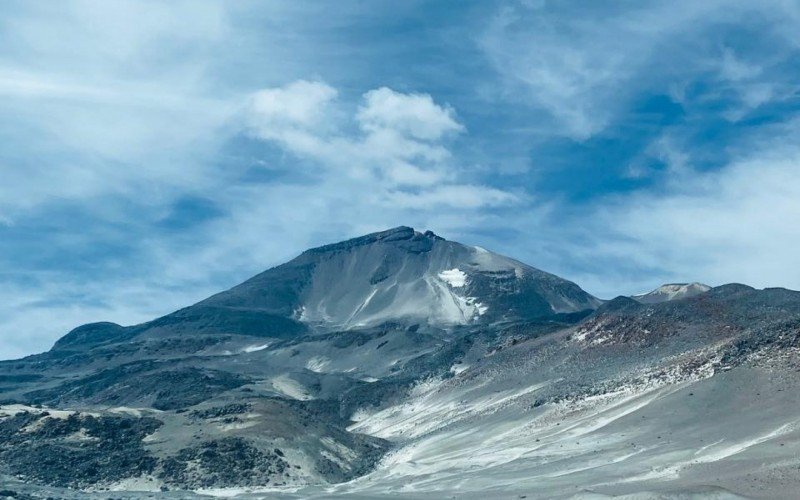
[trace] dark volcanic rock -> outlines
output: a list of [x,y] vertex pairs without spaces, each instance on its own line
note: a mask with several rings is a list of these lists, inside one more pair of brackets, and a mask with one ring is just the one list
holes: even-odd
[[169,484],[183,488],[194,489],[206,487],[237,487],[263,485],[282,479],[289,468],[288,462],[274,451],[260,450],[239,436],[201,443],[197,446],[183,449],[175,456],[163,461],[159,477]]
[[152,473],[158,461],[146,452],[142,445],[142,438],[156,431],[162,423],[152,418],[102,417],[74,414],[66,418],[53,418],[46,413],[21,412],[0,422],[0,460],[4,469],[13,475],[46,485],[65,487],[85,487],[100,483],[106,483]]
[[201,419],[208,419],[240,414],[245,413],[251,409],[252,405],[245,403],[233,403],[223,406],[200,410],[195,410],[190,413],[190,417]]
[[79,402],[116,405],[149,403],[152,407],[161,410],[184,408],[204,401],[222,392],[245,385],[250,381],[247,377],[233,373],[211,369],[188,367],[171,368],[171,363],[148,361],[130,363],[100,371],[84,377],[64,383],[52,388],[30,392],[25,395],[32,403],[55,405],[62,405]]

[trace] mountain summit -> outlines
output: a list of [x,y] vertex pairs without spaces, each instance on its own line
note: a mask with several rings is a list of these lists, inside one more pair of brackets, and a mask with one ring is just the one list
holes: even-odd
[[641,303],[650,304],[693,297],[709,291],[713,287],[697,282],[691,283],[675,283],[665,284],[650,292],[643,294],[631,296],[633,299]]
[[390,321],[419,322],[441,326],[536,318],[595,309],[601,302],[569,281],[484,249],[446,240],[429,231],[423,233],[402,225],[396,228],[309,250],[290,262],[264,272],[240,285],[200,303],[200,307],[220,307],[261,311],[291,318],[307,325],[337,329],[370,326]]

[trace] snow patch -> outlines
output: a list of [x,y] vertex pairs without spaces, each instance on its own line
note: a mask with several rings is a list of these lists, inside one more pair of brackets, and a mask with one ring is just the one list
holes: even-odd
[[298,490],[298,486],[279,486],[271,487],[264,486],[260,487],[248,487],[206,488],[198,489],[193,491],[196,493],[217,498],[233,498],[245,495],[251,495],[256,494],[277,492],[286,493],[292,493]]
[[520,398],[526,397],[549,383],[545,382],[503,391],[497,391],[477,397],[458,391],[448,392],[443,390],[447,382],[439,378],[430,378],[420,382],[409,391],[409,398],[402,403],[384,409],[372,414],[364,412],[357,415],[361,419],[346,430],[364,433],[393,441],[419,438],[453,424],[480,416],[486,416],[502,410]]
[[79,430],[72,433],[68,435],[63,437],[64,441],[71,442],[79,443],[90,442],[96,442],[100,440],[100,439],[96,437],[90,436],[85,428],[80,428]]
[[693,282],[695,283],[673,283],[663,285],[653,291],[631,296],[636,300],[645,303],[656,303],[670,301],[698,295],[709,291],[711,287],[701,283]]
[[319,373],[323,372],[326,367],[330,364],[330,360],[326,358],[317,356],[308,360],[306,364],[306,368],[314,372]]
[[36,414],[40,414],[46,411],[50,418],[59,419],[66,419],[72,415],[82,414],[83,415],[99,416],[99,413],[89,412],[81,412],[69,410],[60,410],[44,407],[38,408],[21,404],[11,404],[13,405],[0,406],[0,418],[9,417],[13,416],[21,412],[26,412]]
[[349,463],[358,459],[358,454],[354,451],[346,446],[336,441],[331,437],[323,437],[320,441],[324,446],[337,455],[337,459],[343,463],[340,464],[348,469],[351,468]]
[[145,476],[137,477],[127,478],[111,484],[107,487],[108,491],[121,492],[128,492],[132,491],[143,492],[160,492],[163,482],[155,477]]
[[109,408],[107,411],[111,413],[115,413],[128,415],[136,417],[141,417],[144,412],[153,412],[160,413],[162,410],[136,408],[123,406]]
[[287,375],[283,375],[274,378],[270,381],[273,390],[293,399],[304,401],[313,399],[313,396],[310,395],[302,384],[291,378]]
[[250,353],[260,351],[266,349],[273,343],[269,342],[264,344],[258,345],[253,345],[245,347],[242,351],[242,352],[246,353]]
[[450,371],[452,373],[456,375],[457,375],[465,371],[470,368],[470,365],[466,364],[458,364],[451,366]]
[[438,275],[439,278],[446,282],[452,287],[464,287],[466,284],[467,274],[457,268],[454,269],[442,271]]

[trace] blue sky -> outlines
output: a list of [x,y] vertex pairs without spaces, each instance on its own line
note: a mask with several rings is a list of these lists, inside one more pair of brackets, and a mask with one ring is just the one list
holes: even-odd
[[601,298],[640,292],[670,281],[735,282],[800,289],[800,170],[800,36],[800,4],[791,1],[555,2],[544,1],[490,2],[327,2],[0,1],[0,359],[42,351],[73,326],[90,321],[140,322],[189,304],[292,257],[308,247],[402,224],[498,251],[573,280]]

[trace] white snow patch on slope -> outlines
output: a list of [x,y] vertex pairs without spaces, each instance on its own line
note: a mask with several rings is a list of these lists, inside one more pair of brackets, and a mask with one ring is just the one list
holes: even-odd
[[503,408],[517,399],[527,395],[545,386],[548,382],[502,391],[498,391],[476,397],[472,394],[464,393],[460,391],[440,391],[445,382],[440,379],[430,379],[417,385],[411,390],[409,401],[390,407],[365,417],[364,413],[359,414],[360,421],[348,428],[349,432],[356,431],[391,440],[416,438],[461,421],[481,415],[489,415]]
[[253,345],[245,347],[242,352],[247,353],[255,352],[263,350],[269,347],[269,346],[273,343],[269,342],[264,344],[258,345]]
[[224,418],[217,422],[218,427],[220,431],[225,432],[244,429],[259,425],[261,416],[260,414],[251,412],[239,416],[240,421],[230,423],[226,423]]
[[466,364],[458,364],[451,366],[450,371],[450,372],[455,374],[456,375],[457,375],[469,369],[470,365]]
[[466,284],[467,274],[457,268],[454,269],[442,271],[438,275],[439,278],[446,282],[453,287],[464,287]]
[[625,483],[670,478],[677,478],[682,470],[696,465],[720,461],[743,452],[753,447],[788,433],[792,430],[792,424],[784,424],[778,428],[756,437],[733,442],[728,444],[722,439],[701,448],[692,455],[683,460],[678,460],[666,465],[653,468],[648,472],[625,478],[619,481]]
[[[488,485],[496,487],[504,481],[517,482],[523,476],[528,483],[547,481],[552,487],[563,482],[571,485],[575,475],[619,462],[634,463],[641,450],[631,450],[630,439],[608,430],[616,422],[633,414],[671,390],[629,394],[625,392],[585,400],[586,404],[576,407],[556,403],[538,411],[531,411],[529,395],[545,385],[540,383],[497,392],[491,391],[472,401],[467,394],[453,394],[441,387],[417,395],[417,408],[407,408],[398,415],[387,415],[382,411],[367,417],[353,427],[393,439],[401,439],[404,444],[384,458],[369,482],[357,480],[349,485],[351,491],[363,488],[366,493],[372,485],[391,483],[401,491],[420,494],[465,487],[467,491],[484,488]],[[386,417],[381,426],[371,427]]]
[[107,487],[108,491],[121,492],[128,492],[132,491],[143,492],[160,492],[163,481],[151,476],[143,476],[139,477],[127,478],[113,483]]
[[137,408],[122,406],[115,407],[109,408],[108,407],[107,411],[113,413],[117,413],[130,415],[136,417],[142,417],[143,413],[147,413],[151,412],[156,413],[161,412],[161,410]]
[[[294,492],[298,490],[298,486],[278,486],[272,487],[264,486],[262,487],[246,487],[202,488],[193,491],[198,494],[218,498],[233,498],[246,495],[256,495],[266,493],[279,493],[284,494]],[[265,497],[259,496],[255,498],[263,498]]]
[[34,407],[21,404],[14,404],[10,405],[0,406],[0,420],[13,416],[21,412],[26,412],[39,415],[44,412],[48,412],[48,418],[55,419],[66,419],[73,415],[79,415],[99,417],[100,413],[95,412],[66,410],[59,410],[46,407]]
[[303,401],[313,399],[313,397],[307,391],[304,386],[287,375],[283,375],[274,378],[270,381],[273,390],[284,395],[294,399]]
[[326,367],[330,364],[330,360],[326,358],[317,356],[308,360],[306,364],[306,368],[314,372],[319,373],[323,372]]
[[[466,324],[473,320],[474,317],[479,314],[479,310],[475,303],[475,299],[471,297],[465,297],[455,292],[452,287],[441,280],[435,279],[431,277],[425,277],[424,279],[430,293],[426,296],[434,300],[427,299],[425,303],[417,302],[415,306],[418,310],[421,308],[428,308],[430,311],[429,317],[434,318],[439,322],[449,324]],[[409,306],[416,303],[410,303]]]

